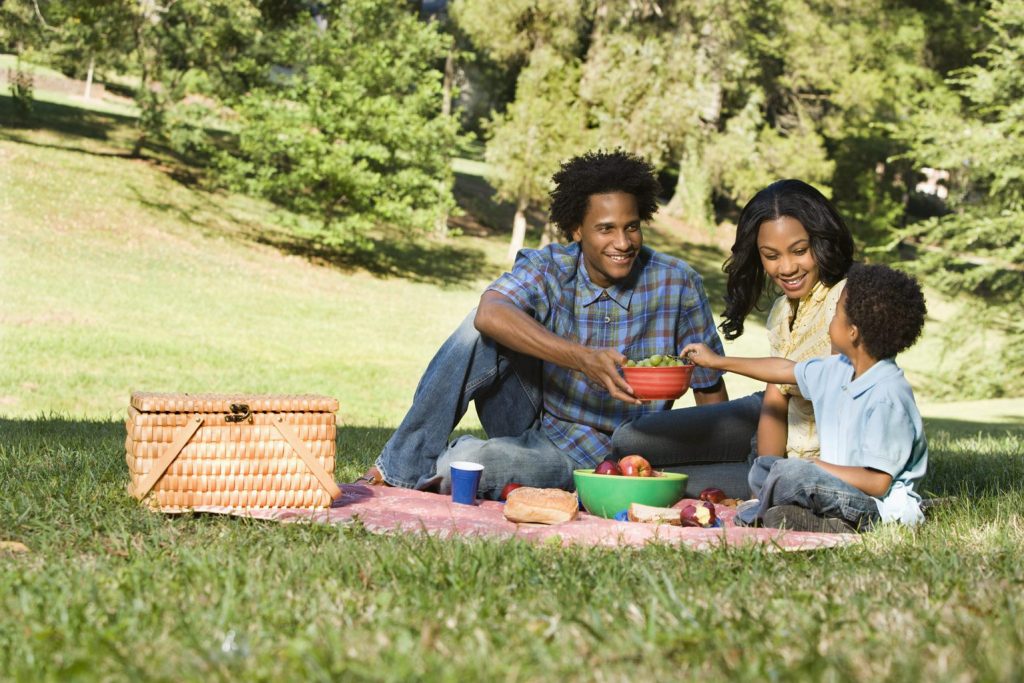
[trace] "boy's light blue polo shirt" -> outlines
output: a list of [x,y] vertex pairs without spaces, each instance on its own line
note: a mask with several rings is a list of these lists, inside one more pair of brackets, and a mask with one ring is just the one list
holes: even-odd
[[921,522],[920,497],[913,487],[924,475],[927,467],[927,446],[921,417],[915,402],[912,389],[893,359],[880,360],[858,378],[851,381],[854,369],[848,357],[841,355],[811,359],[795,365],[795,374],[802,394],[811,400],[819,433],[821,459],[831,464],[872,468],[890,474],[894,481],[885,496],[875,499],[882,521],[899,521],[909,525]]

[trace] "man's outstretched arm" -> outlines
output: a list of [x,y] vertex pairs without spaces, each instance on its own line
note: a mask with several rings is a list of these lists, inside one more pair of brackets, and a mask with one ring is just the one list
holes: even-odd
[[590,379],[606,388],[612,397],[630,403],[640,403],[619,372],[619,367],[627,361],[626,356],[614,349],[592,349],[560,337],[546,328],[502,294],[488,290],[482,295],[474,321],[476,330],[509,349],[586,374]]

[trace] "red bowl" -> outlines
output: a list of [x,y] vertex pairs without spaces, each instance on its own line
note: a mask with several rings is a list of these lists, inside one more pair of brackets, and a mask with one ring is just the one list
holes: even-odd
[[683,395],[689,387],[694,365],[682,365],[669,367],[623,367],[622,371],[625,379],[633,389],[636,397],[643,400],[674,400]]

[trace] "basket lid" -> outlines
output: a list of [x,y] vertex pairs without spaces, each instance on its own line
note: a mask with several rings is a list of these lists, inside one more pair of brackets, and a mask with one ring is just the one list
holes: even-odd
[[202,413],[230,412],[232,404],[246,404],[251,412],[337,412],[339,405],[337,399],[331,397],[314,395],[236,394],[131,392],[131,406],[141,412]]

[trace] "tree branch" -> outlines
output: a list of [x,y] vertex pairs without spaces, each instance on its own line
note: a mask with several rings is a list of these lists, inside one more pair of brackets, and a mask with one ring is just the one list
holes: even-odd
[[44,27],[49,30],[53,31],[57,31],[57,28],[48,24],[42,14],[37,0],[33,0],[33,4],[34,10],[36,16]]

